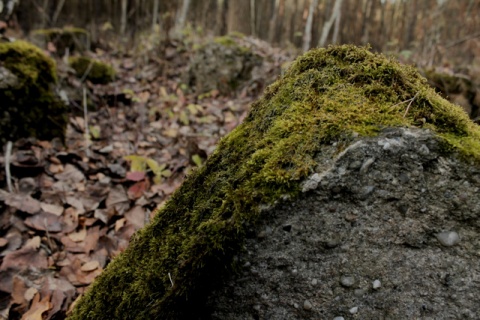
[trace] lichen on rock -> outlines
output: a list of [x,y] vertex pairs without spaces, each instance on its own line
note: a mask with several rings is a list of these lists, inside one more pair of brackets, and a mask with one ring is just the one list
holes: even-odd
[[21,41],[0,43],[0,67],[3,71],[0,92],[1,109],[0,120],[0,146],[9,140],[14,140],[24,137],[35,137],[48,140],[57,137],[64,139],[68,110],[55,93],[54,88],[57,80],[55,62],[44,54],[41,49],[27,42]]
[[[108,318],[139,319],[175,319],[199,317],[210,312],[204,308],[208,293],[219,286],[226,277],[238,268],[236,257],[244,248],[244,240],[259,221],[269,214],[269,208],[283,201],[292,201],[301,196],[303,182],[330,159],[347,148],[357,136],[374,136],[387,127],[413,127],[429,129],[439,138],[442,153],[458,152],[461,157],[474,161],[480,160],[480,132],[463,111],[437,95],[413,67],[404,66],[389,58],[352,45],[344,45],[312,50],[298,58],[279,80],[267,88],[263,96],[254,103],[245,121],[221,141],[216,150],[203,166],[192,173],[157,214],[151,223],[134,236],[128,249],[111,263],[77,304],[70,319]],[[325,147],[334,145],[333,151],[324,153]]]

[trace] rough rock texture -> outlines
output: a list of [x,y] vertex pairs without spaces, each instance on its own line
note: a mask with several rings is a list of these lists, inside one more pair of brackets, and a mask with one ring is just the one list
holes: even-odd
[[345,319],[478,319],[480,315],[478,296],[480,289],[480,197],[480,168],[453,157],[442,157],[442,145],[429,130],[413,129],[388,129],[375,138],[362,138],[351,144],[339,154],[340,145],[325,147],[317,168],[303,186],[304,196],[292,203],[283,203],[264,212],[265,220],[253,231],[246,245],[246,253],[240,256],[243,272],[212,296],[213,319],[333,319],[341,316]]

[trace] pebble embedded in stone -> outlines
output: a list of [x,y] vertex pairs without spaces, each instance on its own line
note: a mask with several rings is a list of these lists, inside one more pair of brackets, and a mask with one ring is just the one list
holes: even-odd
[[298,309],[299,307],[300,306],[296,303],[293,304],[293,305],[295,309]]
[[340,280],[341,285],[345,287],[351,287],[353,286],[355,282],[355,278],[352,276],[342,276]]
[[338,316],[333,319],[334,320],[345,320],[344,317],[340,316]]
[[312,285],[317,285],[318,284],[318,280],[317,279],[313,279],[311,282]]
[[304,309],[307,310],[311,310],[313,307],[310,301],[309,300],[305,300],[303,306]]
[[447,231],[439,233],[436,236],[438,241],[444,246],[448,247],[453,246],[459,243],[460,239],[460,238],[457,232],[453,231]]
[[373,283],[373,289],[379,289],[381,286],[381,281],[377,279],[377,281],[376,279]]
[[354,308],[353,306],[350,310],[349,308],[349,311],[351,314],[356,314],[358,311],[358,307],[356,306]]

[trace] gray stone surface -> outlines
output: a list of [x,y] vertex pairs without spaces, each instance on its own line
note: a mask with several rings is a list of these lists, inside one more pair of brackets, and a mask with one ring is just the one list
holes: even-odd
[[398,128],[385,130],[378,137],[357,139],[352,143],[337,143],[327,147],[318,158],[320,165],[303,186],[303,196],[295,202],[278,204],[275,208],[264,211],[264,220],[247,241],[245,253],[238,257],[243,272],[210,297],[213,319],[480,319],[480,202],[478,194],[480,186],[480,168],[451,156],[442,155],[440,141],[427,130]]

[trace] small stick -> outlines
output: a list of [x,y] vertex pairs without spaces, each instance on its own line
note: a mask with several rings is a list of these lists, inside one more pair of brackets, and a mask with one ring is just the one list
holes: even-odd
[[174,287],[174,283],[171,277],[170,271],[168,274],[172,287]]
[[86,149],[86,153],[87,157],[90,157],[90,152],[89,148],[90,144],[90,138],[88,122],[88,112],[87,103],[86,88],[84,84],[83,89],[83,103],[84,115],[85,131]]
[[405,118],[408,112],[411,105],[417,96],[418,95],[418,91],[413,98],[411,100],[408,106],[407,107],[407,108],[403,116]]
[[7,144],[6,148],[5,163],[5,167],[7,183],[8,191],[11,192],[12,192],[13,188],[12,189],[11,175],[10,166],[12,147],[12,141],[8,141]]

